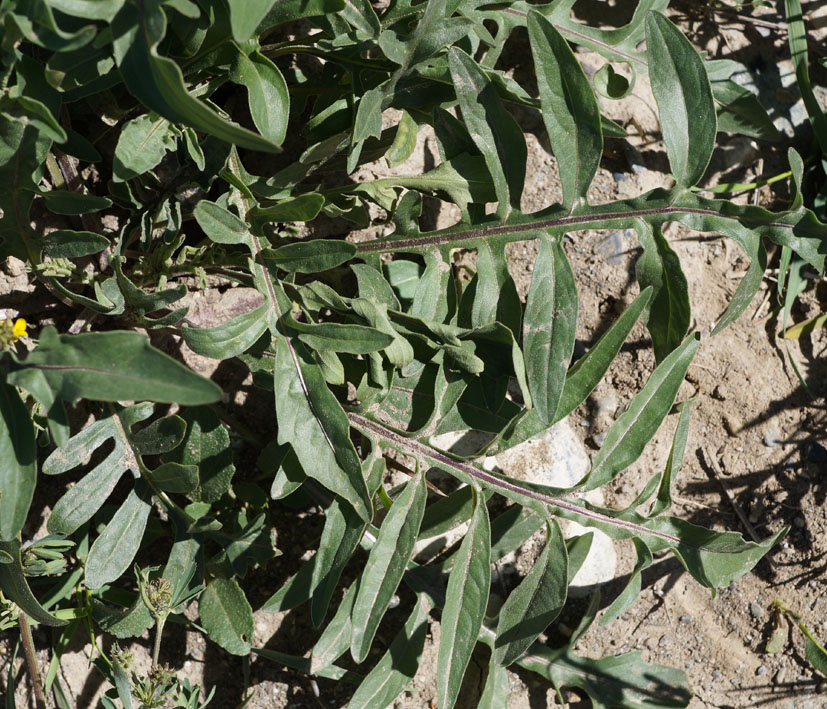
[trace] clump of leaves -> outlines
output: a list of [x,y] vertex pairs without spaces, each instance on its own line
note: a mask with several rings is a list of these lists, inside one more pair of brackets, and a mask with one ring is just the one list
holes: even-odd
[[[760,285],[770,240],[822,272],[827,229],[799,200],[781,214],[698,194],[719,129],[772,138],[768,118],[754,97],[729,80],[734,64],[704,60],[664,13],[669,0],[642,0],[628,24],[615,30],[581,26],[570,18],[574,0],[543,4],[395,0],[379,11],[363,0],[140,0],[112,1],[14,0],[2,4],[2,96],[0,100],[0,256],[21,258],[44,298],[31,300],[28,335],[11,324],[0,359],[0,590],[32,621],[60,627],[53,666],[80,625],[129,639],[162,619],[145,591],[164,578],[165,612],[179,613],[198,596],[198,627],[230,655],[256,655],[313,675],[358,683],[351,706],[387,706],[416,674],[430,617],[442,622],[437,679],[439,707],[453,707],[477,639],[493,649],[483,702],[504,707],[509,688],[505,668],[515,662],[561,687],[577,687],[602,706],[686,706],[691,695],[683,671],[643,663],[637,652],[593,661],[571,649],[598,612],[593,604],[569,645],[555,649],[537,641],[566,603],[569,583],[586,556],[591,534],[564,540],[558,523],[568,519],[636,544],[639,559],[628,585],[603,618],[614,618],[634,602],[654,553],[669,551],[707,588],[723,587],[750,570],[787,529],[757,543],[669,516],[671,483],[680,467],[689,430],[691,402],[683,403],[669,461],[626,510],[599,508],[571,495],[607,484],[635,462],[670,410],[702,340],[691,332],[688,285],[663,229],[669,221],[732,238],[752,262],[713,335],[740,316]],[[607,434],[589,474],[569,491],[487,472],[474,458],[511,449],[566,417],[590,395],[640,318],[649,330],[658,366]],[[608,138],[623,140],[624,129],[603,116],[596,96],[569,43],[595,51],[607,62],[594,78],[601,93],[616,98],[626,91],[617,62],[650,76],[675,186],[625,200],[591,205],[587,196]],[[309,498],[326,509],[324,527],[316,552],[261,608],[284,612],[306,601],[320,634],[309,659],[254,645],[248,571],[273,559],[274,511]],[[635,270],[641,293],[584,356],[573,362],[579,296],[562,237],[593,227],[634,229],[643,252]],[[173,336],[206,358],[241,361],[251,370],[255,396],[271,398],[275,418],[265,437],[232,418],[218,388],[157,348]],[[532,214],[520,211],[528,152],[517,114],[540,111],[560,173],[563,200]],[[49,504],[48,530],[76,544],[70,565],[55,586],[35,595],[27,578],[64,567],[21,558],[21,532]],[[492,564],[542,528],[547,541],[535,567],[510,594],[496,617],[486,617]],[[200,328],[187,321],[189,290],[238,283],[257,291],[250,308],[216,327]],[[409,616],[384,655],[364,676],[335,664],[347,651],[358,668],[366,661],[397,590],[403,582],[415,593]],[[529,45],[539,96],[532,96],[501,64],[502,45],[518,30]],[[539,251],[527,300],[521,303],[506,261],[506,244],[536,239]],[[413,556],[417,538],[465,523],[468,528],[453,555],[420,565]],[[169,676],[137,688],[119,663],[102,656],[97,664],[125,703],[135,691],[154,702]],[[486,445],[466,459],[433,446],[434,434],[472,429],[488,433]],[[426,126],[435,134],[440,164],[418,176],[400,171]],[[461,219],[446,230],[422,231],[423,195],[456,205]],[[390,489],[384,455],[393,449],[417,463],[404,487]],[[39,474],[72,474],[77,483],[55,501],[36,496]],[[235,470],[233,437],[254,449],[262,475],[242,476]],[[84,398],[95,421],[73,432],[65,405]],[[385,178],[355,181],[347,176],[380,157],[391,167]],[[132,582],[129,566],[148,556],[160,575]],[[476,255],[470,282],[451,267],[460,249]],[[178,684],[163,697],[195,707],[199,693]],[[433,496],[436,469],[460,485],[448,497]],[[42,461],[35,440],[45,427],[55,448]],[[349,230],[371,225],[373,238],[349,239]],[[494,493],[510,501],[492,520]],[[350,563],[359,546],[369,554],[364,564]],[[320,236],[333,218],[340,236]],[[52,672],[44,686],[63,695]]]

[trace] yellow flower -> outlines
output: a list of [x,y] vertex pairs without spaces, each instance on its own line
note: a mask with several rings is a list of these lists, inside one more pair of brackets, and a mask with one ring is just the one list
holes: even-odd
[[13,337],[14,341],[17,341],[19,338],[28,336],[27,329],[27,321],[22,318],[18,318],[15,322],[12,329]]

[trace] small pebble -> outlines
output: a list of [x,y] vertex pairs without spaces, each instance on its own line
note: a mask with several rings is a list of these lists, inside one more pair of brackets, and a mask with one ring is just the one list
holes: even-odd
[[662,648],[667,648],[672,646],[673,642],[672,638],[666,635],[660,637],[658,642],[658,646]]
[[741,429],[741,425],[739,421],[734,416],[730,415],[725,415],[723,421],[725,429],[731,437],[736,437]]
[[785,670],[783,667],[778,670],[774,676],[773,681],[776,684],[783,684],[786,678]]
[[806,526],[806,522],[804,518],[802,517],[796,517],[793,521],[794,525],[799,528],[803,528]]
[[605,441],[608,432],[604,432],[596,434],[592,437],[594,443],[598,448],[602,447],[602,446]]
[[781,438],[778,429],[774,426],[768,426],[764,432],[763,440],[764,444],[768,447],[773,447],[777,446],[781,442]]
[[754,618],[759,619],[764,616],[764,610],[762,606],[755,602],[751,602],[749,606],[750,613]]
[[818,443],[812,443],[808,449],[807,456],[808,461],[815,463],[827,461],[827,448]]
[[720,671],[716,670],[712,672],[712,678],[715,680],[721,679],[722,675]]
[[763,664],[758,667],[756,671],[756,675],[761,676],[767,674],[768,670],[768,668]]
[[681,623],[688,624],[692,623],[693,621],[692,617],[689,615],[681,615],[679,619]]
[[613,179],[617,182],[624,182],[628,179],[627,178],[624,174],[619,172],[615,172],[614,174],[613,172]]
[[712,393],[713,398],[722,401],[726,400],[728,397],[728,393],[726,388],[723,384],[718,384],[714,389]]

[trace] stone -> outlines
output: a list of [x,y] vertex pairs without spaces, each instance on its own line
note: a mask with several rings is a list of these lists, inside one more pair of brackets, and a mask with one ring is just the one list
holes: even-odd
[[[552,487],[572,488],[588,473],[591,464],[588,454],[566,418],[558,422],[547,431],[486,461],[485,468],[519,479]],[[572,580],[569,591],[569,596],[582,597],[593,592],[595,586],[614,579],[617,563],[617,556],[613,541],[602,531],[585,527],[572,521],[563,521],[561,525],[567,538],[594,533],[592,544],[585,561]],[[488,435],[475,432],[457,432],[431,437],[431,443],[437,447],[462,455],[470,455],[484,447]],[[603,492],[598,489],[585,493],[584,498],[594,505],[604,505]],[[465,533],[463,527],[452,530],[453,535]]]

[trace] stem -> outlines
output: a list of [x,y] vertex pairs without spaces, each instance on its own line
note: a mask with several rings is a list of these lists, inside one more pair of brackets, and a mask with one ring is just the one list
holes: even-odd
[[27,668],[32,684],[34,691],[36,705],[38,709],[45,709],[46,705],[42,687],[40,681],[39,671],[28,616],[21,610],[19,613],[18,620]]
[[156,617],[156,632],[153,650],[152,669],[156,668],[158,665],[161,643],[163,629],[166,621],[167,615],[160,615]]

